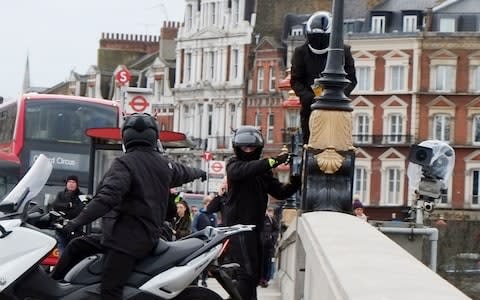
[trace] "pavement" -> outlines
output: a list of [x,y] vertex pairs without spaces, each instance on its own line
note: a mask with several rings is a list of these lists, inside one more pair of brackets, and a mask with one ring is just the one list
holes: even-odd
[[[281,300],[281,294],[278,282],[275,278],[269,282],[269,286],[267,288],[257,287],[257,300]],[[207,282],[208,288],[214,291],[219,294],[222,298],[227,299],[228,295],[218,282],[213,278],[208,278]]]

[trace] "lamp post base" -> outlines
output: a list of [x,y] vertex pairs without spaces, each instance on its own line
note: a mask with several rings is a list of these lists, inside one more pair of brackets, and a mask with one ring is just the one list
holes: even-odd
[[339,151],[338,154],[344,157],[342,164],[334,174],[328,174],[321,170],[317,162],[316,156],[322,152],[320,150],[310,149],[305,149],[303,175],[304,180],[302,194],[302,204],[301,206],[302,212],[321,211],[332,211],[348,213],[352,214],[352,197],[355,155],[353,150],[347,151]]

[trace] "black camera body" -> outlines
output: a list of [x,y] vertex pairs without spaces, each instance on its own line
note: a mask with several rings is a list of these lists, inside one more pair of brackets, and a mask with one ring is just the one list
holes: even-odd
[[429,212],[433,210],[435,200],[440,198],[441,194],[441,185],[440,181],[435,178],[432,173],[431,165],[434,154],[433,149],[428,147],[422,146],[416,144],[412,145],[409,154],[409,161],[418,165],[421,166],[422,174],[422,178],[419,183],[417,191],[420,200],[424,201],[423,205],[423,209]]
[[433,149],[431,148],[422,146],[415,144],[416,145],[412,145],[409,154],[409,161],[413,163],[417,164],[423,167],[429,167],[431,161],[433,157]]

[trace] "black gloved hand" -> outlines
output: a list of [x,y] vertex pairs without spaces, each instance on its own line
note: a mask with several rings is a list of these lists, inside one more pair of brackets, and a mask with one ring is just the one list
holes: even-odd
[[72,221],[68,221],[66,224],[65,223],[61,229],[62,233],[66,236],[70,236],[74,234],[75,230],[79,227],[76,223]]
[[290,161],[292,157],[292,153],[284,153],[277,156],[278,157],[273,157],[274,163],[272,164],[270,164],[273,169],[281,164],[288,164]]
[[207,178],[207,173],[203,171],[203,172],[200,177],[200,178],[202,182],[206,180]]
[[301,187],[302,182],[301,177],[301,175],[291,175],[290,178],[290,184],[294,186],[296,189],[297,187],[297,189]]

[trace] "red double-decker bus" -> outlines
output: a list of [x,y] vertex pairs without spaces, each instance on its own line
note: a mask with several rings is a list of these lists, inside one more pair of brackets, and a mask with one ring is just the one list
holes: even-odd
[[88,185],[89,155],[91,140],[85,133],[88,128],[118,127],[120,109],[116,102],[107,100],[74,96],[42,94],[27,94],[17,101],[0,104],[0,199],[11,190],[32,164],[41,152],[51,160],[53,167],[53,171],[43,193],[36,199],[42,201],[41,205],[45,205],[59,191],[63,190],[65,185],[64,180],[69,174],[78,176],[81,190],[86,191]]

